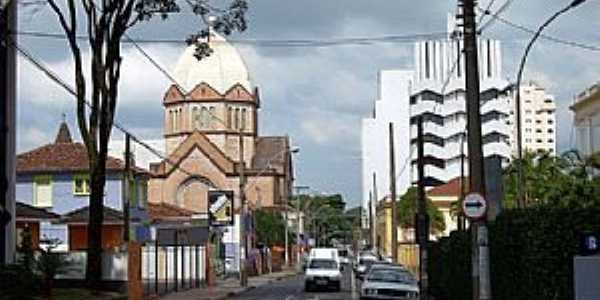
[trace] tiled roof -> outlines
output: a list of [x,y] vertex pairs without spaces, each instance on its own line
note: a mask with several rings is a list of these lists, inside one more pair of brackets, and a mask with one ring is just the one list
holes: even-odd
[[[457,177],[444,184],[431,189],[427,192],[428,196],[459,196],[461,192],[461,177]],[[468,178],[465,177],[465,191],[468,191]]]
[[59,219],[60,217],[59,215],[48,211],[44,209],[35,207],[21,202],[16,202],[16,220],[23,219],[33,219],[42,220],[55,219]]
[[192,211],[173,205],[165,203],[148,203],[148,210],[151,220],[161,220],[179,218],[191,218],[195,213]]
[[285,173],[288,152],[285,150],[289,150],[289,141],[287,137],[277,136],[271,137],[259,137],[256,139],[255,154],[252,161],[252,168],[257,170],[274,169],[281,174]]
[[[81,143],[72,142],[68,129],[63,122],[60,127],[55,143],[45,145],[27,152],[17,155],[17,173],[39,173],[44,172],[48,173],[59,172],[81,172],[89,170],[89,163],[86,146]],[[107,171],[122,171],[124,168],[124,161],[110,156],[107,158],[106,167]],[[138,173],[147,173],[149,172],[141,168],[133,167],[134,171]]]
[[[89,206],[85,206],[85,207],[72,211],[63,215],[62,220],[61,218],[62,223],[88,223],[89,219]],[[123,214],[122,212],[109,207],[104,206],[103,211],[104,218],[104,222],[123,222]]]

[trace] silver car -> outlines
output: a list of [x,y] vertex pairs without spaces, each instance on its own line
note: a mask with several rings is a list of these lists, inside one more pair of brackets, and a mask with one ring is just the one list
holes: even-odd
[[404,268],[399,266],[383,265],[377,265],[372,268],[366,276],[361,288],[361,299],[389,299],[393,300],[402,299],[418,299],[419,295],[419,288],[417,282],[411,274]]

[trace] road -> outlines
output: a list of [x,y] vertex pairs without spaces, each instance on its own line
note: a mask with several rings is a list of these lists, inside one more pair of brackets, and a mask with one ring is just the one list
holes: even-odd
[[239,300],[339,300],[359,299],[358,290],[356,281],[352,279],[351,267],[346,267],[343,273],[344,277],[342,283],[342,290],[339,292],[323,291],[307,293],[304,290],[304,276],[300,275],[281,280],[269,285],[263,286],[231,298]]

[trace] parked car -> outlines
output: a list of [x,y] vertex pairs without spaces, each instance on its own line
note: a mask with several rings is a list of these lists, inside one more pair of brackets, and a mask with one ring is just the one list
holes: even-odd
[[354,270],[355,274],[355,277],[362,280],[364,276],[369,270],[371,265],[377,263],[378,261],[377,257],[376,256],[372,256],[366,255],[368,256],[363,256],[359,258],[356,266]]
[[350,263],[349,251],[345,249],[338,249],[338,256],[341,264],[344,265],[349,265]]
[[320,287],[331,288],[336,291],[341,291],[341,280],[342,276],[339,263],[335,259],[329,258],[311,258],[308,263],[305,273],[305,291],[310,292]]
[[418,284],[414,277],[404,267],[392,265],[381,265],[374,265],[365,277],[361,287],[361,300],[372,299],[381,299],[400,300],[411,299],[416,300],[419,296],[419,289]]

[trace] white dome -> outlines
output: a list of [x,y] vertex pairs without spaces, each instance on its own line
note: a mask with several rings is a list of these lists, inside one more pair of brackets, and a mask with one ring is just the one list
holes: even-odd
[[240,84],[249,91],[252,92],[248,70],[241,56],[235,47],[227,42],[225,38],[218,34],[211,32],[210,47],[213,51],[210,56],[199,60],[194,55],[196,46],[192,45],[187,48],[179,59],[174,72],[175,80],[186,90],[183,92],[190,92],[199,84],[203,82],[208,84],[220,93],[224,93],[236,84]]

